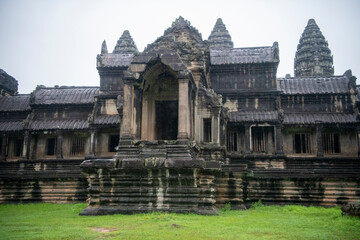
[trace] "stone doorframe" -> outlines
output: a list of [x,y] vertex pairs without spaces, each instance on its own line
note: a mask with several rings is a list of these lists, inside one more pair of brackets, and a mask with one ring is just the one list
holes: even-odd
[[154,134],[145,133],[145,128],[149,127],[143,122],[146,118],[141,115],[145,114],[150,115],[146,106],[144,109],[144,101],[140,104],[135,102],[135,97],[139,102],[139,98],[143,101],[142,97],[144,89],[142,89],[147,75],[152,73],[152,67],[159,63],[164,67],[165,71],[171,72],[173,76],[178,82],[178,133],[177,140],[181,142],[188,142],[191,135],[190,130],[190,109],[195,109],[190,106],[191,100],[189,99],[191,90],[196,87],[194,80],[191,73],[183,63],[178,53],[167,50],[146,52],[134,57],[128,69],[124,73],[124,92],[123,117],[120,129],[120,141],[127,141],[141,137],[141,140],[154,140]]

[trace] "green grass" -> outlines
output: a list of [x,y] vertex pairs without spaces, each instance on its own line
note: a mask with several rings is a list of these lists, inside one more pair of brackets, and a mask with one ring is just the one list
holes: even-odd
[[[360,219],[355,217],[341,216],[341,208],[330,208],[291,206],[281,207],[277,206],[265,207],[261,206],[245,211],[231,211],[224,209],[216,216],[202,216],[191,214],[152,213],[146,214],[102,216],[78,216],[79,212],[85,208],[86,204],[20,204],[18,205],[0,205],[0,239],[208,239],[327,239],[360,239]],[[109,232],[98,232],[104,230]]]

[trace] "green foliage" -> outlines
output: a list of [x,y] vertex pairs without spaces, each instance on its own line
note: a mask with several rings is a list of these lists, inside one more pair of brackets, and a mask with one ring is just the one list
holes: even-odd
[[0,239],[113,239],[204,239],[208,240],[225,239],[359,239],[360,233],[360,219],[355,217],[341,216],[340,208],[305,207],[301,206],[265,206],[256,202],[257,206],[249,211],[234,210],[230,211],[230,204],[225,205],[218,216],[204,216],[192,214],[151,213],[145,214],[101,216],[79,216],[78,214],[85,208],[86,204],[34,204],[0,205]]
[[220,209],[220,213],[226,213],[230,211],[231,209],[231,202],[230,204],[229,202],[225,204],[223,208]]
[[253,209],[263,208],[264,206],[261,199],[257,200],[259,201],[253,203],[251,206],[252,210]]

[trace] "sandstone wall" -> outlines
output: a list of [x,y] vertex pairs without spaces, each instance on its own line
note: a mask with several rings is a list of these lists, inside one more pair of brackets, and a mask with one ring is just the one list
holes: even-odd
[[[102,186],[108,188],[110,195],[103,194],[91,202],[90,207],[101,200],[113,205],[121,201],[132,203],[150,199],[153,205],[147,203],[147,209],[158,209],[166,210],[170,206],[185,207],[196,206],[199,199],[191,199],[191,192],[195,191],[198,196],[202,196],[201,189],[207,190],[203,194],[209,199],[215,199],[217,208],[231,202],[232,208],[242,208],[260,200],[265,204],[277,204],[282,205],[291,204],[333,206],[355,201],[360,201],[360,166],[358,158],[340,158],[336,159],[322,158],[286,158],[275,157],[269,158],[261,157],[246,158],[234,157],[230,159],[231,164],[223,165],[221,171],[208,169],[198,170],[183,170],[179,171],[166,169],[121,170],[114,171],[107,177],[102,176]],[[56,203],[77,202],[85,202],[88,196],[87,190],[88,186],[87,178],[81,173],[80,166],[82,160],[46,160],[7,162],[0,162],[0,203],[37,202],[52,202]],[[100,185],[98,175],[94,173],[93,187],[89,190],[95,193]],[[137,191],[135,186],[140,186],[141,192]]]
[[75,202],[84,202],[87,198],[87,188],[88,184],[85,177],[80,170],[80,163],[84,160],[65,160],[37,160],[31,161],[27,160],[15,162],[0,162],[0,203],[38,202],[64,203]]

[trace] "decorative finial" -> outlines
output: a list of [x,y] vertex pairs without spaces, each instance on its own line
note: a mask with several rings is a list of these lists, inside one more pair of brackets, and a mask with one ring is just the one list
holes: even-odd
[[179,26],[177,27],[189,26],[190,28],[191,24],[190,21],[186,20],[181,16],[180,16],[172,23],[172,27],[176,27]]
[[127,30],[125,30],[122,35],[117,42],[116,46],[115,47],[113,53],[137,53],[138,51],[138,50],[135,43],[132,38],[129,31]]
[[311,18],[311,19],[308,20],[308,25],[310,25],[315,24],[316,26],[316,24],[315,20]]
[[233,48],[233,43],[231,39],[231,37],[226,27],[221,18],[218,18],[214,27],[208,39],[210,43],[210,48],[213,49],[218,50],[229,49]]
[[102,44],[101,50],[101,54],[108,54],[107,45],[105,39]]
[[198,41],[202,41],[202,36],[196,28],[191,25],[190,21],[189,21],[185,19],[181,16],[180,16],[172,23],[171,27],[170,27],[164,31],[164,35],[167,35],[172,33],[175,31],[182,29],[189,29],[193,37],[195,37]]

